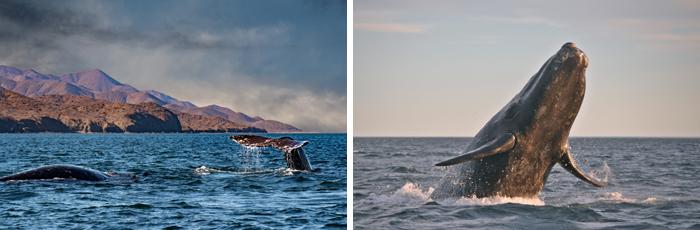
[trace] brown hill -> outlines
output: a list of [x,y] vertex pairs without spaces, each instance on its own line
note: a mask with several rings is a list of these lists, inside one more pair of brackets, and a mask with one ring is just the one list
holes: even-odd
[[254,123],[253,121],[252,126],[267,130],[276,130],[276,131],[281,133],[286,132],[301,132],[302,130],[288,124],[273,120],[260,120],[255,122]]
[[237,123],[274,132],[286,133],[291,132],[302,132],[302,130],[291,125],[273,120],[266,120],[258,116],[254,117],[251,117],[243,113],[234,111],[230,109],[216,105],[212,105],[201,107],[184,107],[171,104],[166,104],[164,107],[178,112],[208,117],[215,117],[220,118]]
[[87,97],[64,95],[54,95],[31,98],[0,88],[0,132],[177,132],[181,131],[181,125],[176,115],[170,111],[153,103],[135,104],[128,104],[114,103],[92,99]]
[[176,112],[182,126],[182,131],[185,132],[265,132],[265,130],[260,128],[254,127],[233,122],[219,117],[195,115],[193,114]]
[[[70,73],[61,75],[43,74],[31,69],[24,70],[13,67],[0,65],[0,86],[26,96],[33,97],[48,95],[64,95],[85,96],[95,99],[118,103],[138,104],[152,102],[179,113],[186,113],[207,117],[205,118],[196,118],[188,117],[192,122],[196,121],[200,128],[207,128],[202,126],[205,119],[207,123],[215,123],[222,118],[231,122],[255,127],[260,130],[264,129],[273,132],[300,132],[303,131],[291,125],[272,120],[265,120],[259,116],[251,117],[244,113],[234,111],[228,108],[215,105],[200,107],[186,101],[182,101],[155,90],[148,90],[142,91],[127,84],[121,83],[104,72],[98,69],[94,69],[75,73]],[[219,128],[231,126],[229,125],[220,126]]]

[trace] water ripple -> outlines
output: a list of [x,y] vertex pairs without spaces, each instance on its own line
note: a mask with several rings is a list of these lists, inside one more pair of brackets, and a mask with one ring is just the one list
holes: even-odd
[[448,157],[463,151],[471,140],[467,138],[355,138],[354,173],[354,224],[357,229],[439,229],[456,228],[479,229],[690,229],[700,227],[700,182],[697,177],[700,172],[700,139],[610,138],[572,138],[571,149],[585,171],[596,177],[611,182],[608,187],[599,189],[579,180],[558,166],[554,167],[540,196],[535,198],[476,198],[464,197],[459,199],[434,201],[429,198],[433,189],[450,169],[432,166]]
[[3,155],[0,165],[0,176],[47,164],[76,164],[100,170],[129,173],[137,176],[138,180],[110,180],[105,182],[47,181],[0,183],[0,226],[21,229],[31,228],[42,229],[122,229],[126,228],[143,229],[251,228],[255,229],[304,228],[318,228],[345,225],[346,207],[346,143],[344,134],[304,134],[290,135],[294,138],[309,140],[311,144],[305,148],[313,167],[321,169],[313,172],[286,170],[282,154],[278,151],[263,149],[246,149],[230,141],[227,134],[0,134],[0,151]]

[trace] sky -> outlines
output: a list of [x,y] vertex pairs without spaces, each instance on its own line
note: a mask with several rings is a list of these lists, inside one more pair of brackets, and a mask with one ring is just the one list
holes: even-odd
[[44,73],[60,74],[98,68],[119,81],[141,89],[155,89],[182,100],[190,101],[199,106],[218,104],[246,114],[290,123],[306,131],[327,132],[346,132],[347,41],[346,2],[330,0],[268,1],[186,1],[122,1],[10,1],[0,1],[0,64],[35,70]]
[[354,136],[472,136],[519,91],[544,62],[566,42],[573,42],[589,56],[586,96],[571,132],[572,136],[700,137],[700,1],[440,1],[440,5],[429,1],[377,1],[355,0],[354,5],[354,83],[353,121]]

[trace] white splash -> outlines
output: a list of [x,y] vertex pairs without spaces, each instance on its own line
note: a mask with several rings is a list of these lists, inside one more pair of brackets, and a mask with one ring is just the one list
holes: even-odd
[[426,201],[430,201],[430,195],[434,192],[434,188],[430,187],[426,189],[424,189],[420,188],[420,186],[410,182],[405,184],[401,187],[401,188],[394,192],[393,196],[398,197],[403,197],[408,199],[417,200],[425,202]]
[[606,194],[605,192],[601,198],[603,200],[607,200],[611,201],[620,202],[634,203],[635,200],[633,199],[624,197],[621,192],[607,192]]
[[[371,195],[370,202],[379,202],[395,204],[401,204],[418,205],[433,201],[430,195],[436,190],[432,187],[424,188],[414,183],[408,182],[393,193],[385,195]],[[450,199],[438,200],[437,203],[444,205],[454,205],[461,206],[468,205],[472,206],[477,205],[481,206],[490,205],[496,205],[500,204],[513,203],[538,206],[544,205],[544,202],[538,197],[529,198],[523,197],[500,197],[495,197],[478,198],[474,197],[463,197],[455,199]]]
[[242,162],[241,168],[243,168],[243,172],[258,172],[261,167],[260,166],[260,156],[262,152],[262,148],[254,147],[244,147],[245,151],[241,154]]
[[207,167],[205,166],[201,166],[195,169],[194,168],[194,173],[198,175],[208,175],[212,173],[220,172],[224,172],[224,171]]
[[194,169],[194,173],[198,175],[208,175],[214,173],[223,173],[241,175],[251,175],[258,174],[275,173],[280,172],[285,173],[284,170],[286,169],[252,169],[254,170],[248,169],[241,169],[241,171],[236,170],[234,171],[224,170],[212,168],[205,166],[201,166],[199,167]]
[[652,204],[656,202],[658,198],[652,197],[648,197],[644,199],[637,199],[624,196],[621,192],[605,192],[600,198],[600,200],[607,201],[609,201],[617,203],[637,203]]
[[529,205],[536,206],[544,206],[545,204],[543,200],[538,197],[509,197],[496,196],[492,197],[486,197],[482,198],[472,197],[464,197],[459,199],[455,201],[456,204],[463,205],[494,205],[510,203]]
[[434,190],[433,188],[422,189],[419,185],[412,183],[408,182],[399,189],[389,194],[378,194],[372,193],[367,200],[362,202],[376,203],[383,203],[393,205],[420,205],[424,204],[429,201],[431,201],[430,196]]
[[285,176],[290,176],[295,174],[293,173],[302,172],[306,172],[303,170],[299,170],[287,168],[281,168],[277,170],[275,170],[280,172]]
[[657,200],[657,198],[653,197],[649,197],[647,198],[643,200],[642,199],[642,203],[644,203],[651,204],[656,202]]
[[588,173],[588,177],[589,176],[600,181],[605,182],[607,183],[609,178],[612,177],[612,172],[606,161],[603,161],[603,164],[598,168],[591,168],[590,172]]

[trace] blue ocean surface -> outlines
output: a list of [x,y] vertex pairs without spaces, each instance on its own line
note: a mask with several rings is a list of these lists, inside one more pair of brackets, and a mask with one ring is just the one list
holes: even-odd
[[229,140],[229,134],[0,134],[0,177],[43,165],[56,164],[74,164],[106,172],[130,173],[137,176],[136,180],[129,179],[88,182],[70,180],[18,181],[0,184],[0,229],[132,229],[136,228],[159,229],[183,229],[216,228],[231,229],[346,228],[346,134],[264,134],[269,137],[289,136],[298,140],[307,140],[311,143],[303,148],[315,170],[311,172],[287,170],[281,151],[265,148],[245,148]]
[[430,196],[445,174],[453,172],[457,167],[433,167],[436,163],[463,153],[471,138],[354,138],[353,224],[358,229],[613,229],[700,229],[700,139],[665,138],[571,138],[570,143],[573,154],[583,169],[598,178],[610,182],[609,187],[596,188],[578,179],[559,166],[555,166],[538,198],[482,198],[464,197],[452,200],[433,201]]

